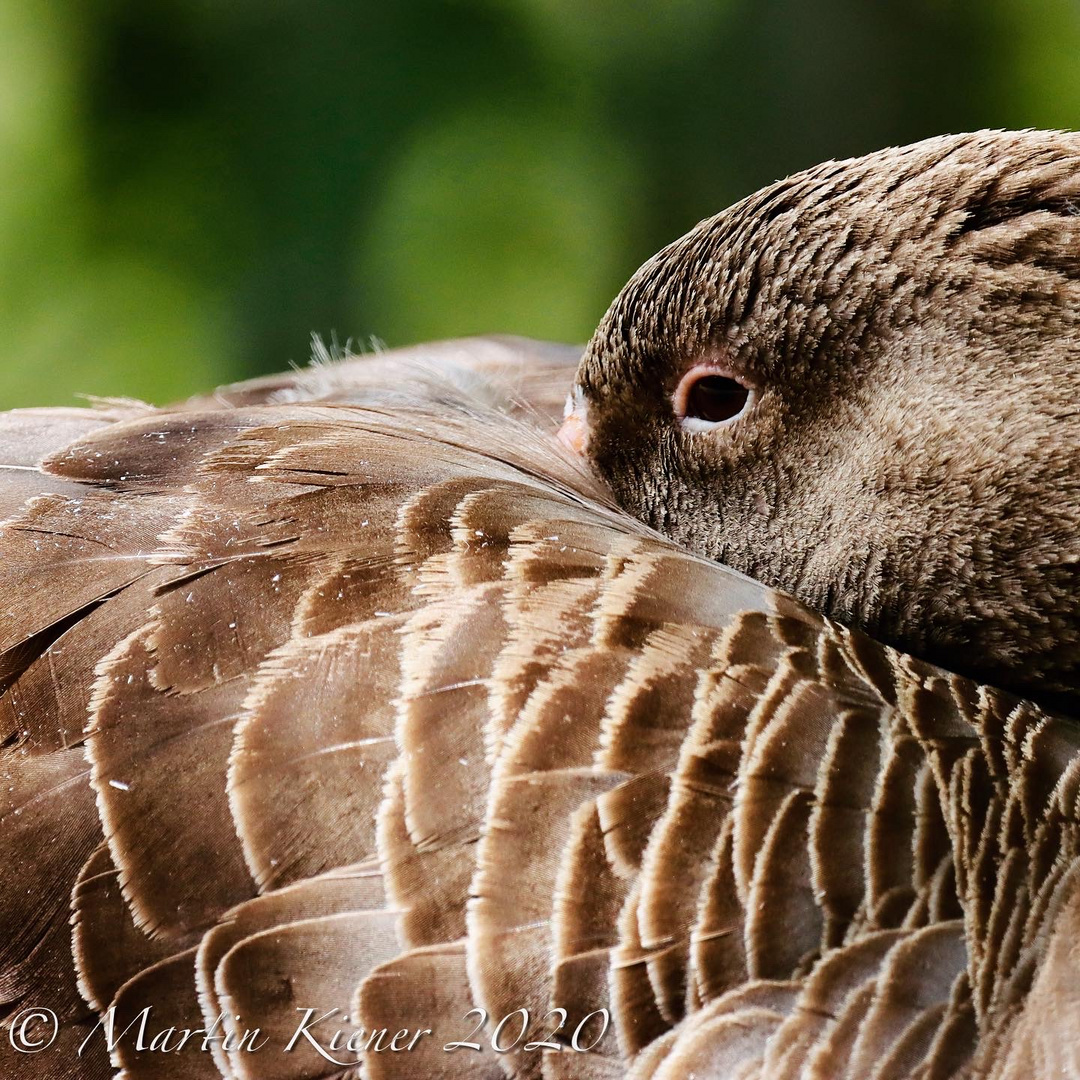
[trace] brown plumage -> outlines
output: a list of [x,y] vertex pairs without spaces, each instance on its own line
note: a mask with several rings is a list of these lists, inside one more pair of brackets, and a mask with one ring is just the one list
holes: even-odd
[[[1075,602],[1080,546],[1080,135],[1026,131],[945,137],[847,162],[827,163],[766,188],[699,226],[646,263],[617,298],[596,333],[578,376],[578,394],[593,432],[591,457],[624,506],[691,549],[729,564],[883,640],[981,678],[1075,707],[1080,686],[1080,609]],[[687,431],[673,411],[672,396],[684,371],[706,362],[753,390],[754,400],[738,419],[716,431]]]
[[[553,438],[552,414],[572,379],[578,353],[511,340],[444,344],[237,387],[177,409],[42,410],[0,415],[0,794],[0,994],[7,1020],[0,1061],[4,1077],[161,1078],[438,1077],[682,1080],[696,1078],[1080,1077],[1074,947],[1080,928],[1080,730],[1074,721],[901,654],[665,537],[627,515]],[[647,363],[645,303],[661,314],[649,333],[683,342],[662,288],[720,296],[715,282],[690,280],[677,244],[670,275],[652,264],[613,307],[578,376],[589,402],[590,452],[627,503],[663,492],[655,462],[631,459],[611,405],[621,397],[628,431],[659,436],[673,481],[668,519],[642,503],[642,514],[696,545],[716,460],[657,427],[670,393],[631,392],[633,379],[678,378],[675,358]],[[853,560],[828,596],[847,596],[871,572],[879,594],[904,565]],[[40,1053],[21,1054],[13,1043],[42,1037],[25,1012],[36,1005],[57,1013],[58,1041]],[[1053,171],[1059,137],[982,136],[984,159],[1027,138]],[[936,649],[939,612],[919,578],[906,586],[931,620],[923,651]],[[210,1027],[232,1040],[160,1045],[165,1030]],[[388,1033],[358,1058],[342,1045],[356,1027]],[[876,169],[862,161],[831,169],[856,187],[871,185]],[[284,1054],[307,1009],[333,1014]],[[747,495],[729,475],[732,506],[713,518],[726,531]],[[618,458],[642,470],[636,485],[609,471]],[[866,508],[829,518],[836,530],[860,525]],[[952,411],[959,439],[972,412],[965,398]],[[236,1044],[253,1027],[267,1044],[256,1053]],[[819,457],[821,469],[848,475],[844,458]],[[102,1015],[119,1035],[109,1061]],[[443,1050],[447,1041],[473,1039],[482,1049]],[[515,1042],[522,1008],[529,1011],[528,1036]],[[779,286],[762,271],[760,297]]]

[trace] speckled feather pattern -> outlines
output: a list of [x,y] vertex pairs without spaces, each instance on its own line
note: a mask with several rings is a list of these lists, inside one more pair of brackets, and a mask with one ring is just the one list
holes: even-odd
[[[111,1006],[119,1030],[151,1004],[156,1026],[203,1027],[220,1014],[255,1019],[274,1048],[287,1043],[300,1007],[341,1005],[344,1028],[434,1028],[410,1053],[370,1053],[346,1076],[611,1078],[1051,1076],[1072,1067],[1071,941],[1080,906],[1076,887],[1080,734],[1073,723],[890,650],[639,526],[554,447],[539,418],[524,420],[443,388],[407,408],[364,405],[365,385],[350,404],[295,401],[141,414],[37,414],[55,435],[29,448],[41,491],[0,528],[5,637],[3,875],[0,981],[9,1017],[46,1002],[62,1017],[59,1043],[41,1056],[0,1051],[10,1077],[318,1077],[333,1070],[310,1045],[284,1053],[138,1051],[121,1039],[110,1063],[100,1037],[74,1052]],[[553,1007],[567,1010],[567,1033],[591,1012],[608,1009],[612,1028],[590,1053],[490,1049],[494,1020],[525,1007],[538,1025]],[[444,1053],[443,1042],[467,1036],[473,1006],[488,1010],[481,1052]]]
[[[589,404],[591,472],[561,450],[551,434],[580,352],[506,338],[445,343],[243,384],[165,411],[123,402],[92,410],[33,410],[0,415],[0,917],[0,1067],[9,1077],[144,1080],[428,1079],[535,1080],[1025,1080],[1080,1076],[1076,943],[1080,936],[1080,728],[1070,714],[1074,677],[1075,429],[1071,426],[1074,136],[982,133],[819,168],[751,198],[659,254],[615,301],[575,376]],[[690,439],[671,423],[670,392],[682,369],[705,355],[754,384],[760,408],[715,440]],[[304,1009],[339,1010],[323,1034],[433,1029],[407,1052],[368,1051],[338,1067],[305,1040],[283,1054]],[[151,1032],[222,1025],[233,1041],[164,1054],[121,1036],[109,1056],[99,1019],[122,1031],[149,1006]],[[59,1038],[42,1054],[14,1050],[26,1008],[54,1009]],[[1041,705],[935,666],[926,656],[1032,692]],[[528,1040],[565,1047],[511,1045],[519,1010],[529,1010]],[[479,1009],[478,1051],[443,1051],[475,1026]],[[254,1025],[268,1048],[254,1053],[235,1044]]]
[[[1080,540],[1080,135],[1048,132],[985,133],[941,138],[814,168],[764,189],[700,225],[645,264],[616,299],[590,345],[578,376],[593,432],[589,454],[624,506],[693,550],[732,565],[894,645],[1074,709],[1080,678],[1080,616],[1075,601]],[[683,370],[704,359],[718,364],[756,391],[756,404],[723,435],[687,433],[674,420],[670,395]]]

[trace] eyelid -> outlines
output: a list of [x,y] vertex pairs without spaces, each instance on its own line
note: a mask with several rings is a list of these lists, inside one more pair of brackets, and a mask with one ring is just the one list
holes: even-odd
[[[731,425],[755,403],[757,396],[756,390],[743,379],[738,377],[728,368],[720,364],[704,362],[693,365],[683,374],[672,396],[672,404],[675,414],[684,430],[695,432],[708,431]],[[747,390],[746,402],[739,413],[729,419],[721,421],[708,421],[685,415],[690,392],[697,381],[708,376],[717,376],[734,381]]]

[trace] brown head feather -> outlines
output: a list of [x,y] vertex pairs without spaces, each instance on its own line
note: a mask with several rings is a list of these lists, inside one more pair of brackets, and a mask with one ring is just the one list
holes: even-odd
[[[983,132],[942,138],[814,168],[766,188],[698,226],[645,264],[615,300],[587,350],[577,377],[579,409],[588,416],[590,457],[626,508],[688,547],[792,593],[812,607],[934,661],[1035,695],[1071,697],[1080,689],[1080,614],[1076,602],[1080,529],[1080,134]],[[673,391],[689,367],[707,363],[751,390],[749,405],[733,422],[690,431],[673,406]]]

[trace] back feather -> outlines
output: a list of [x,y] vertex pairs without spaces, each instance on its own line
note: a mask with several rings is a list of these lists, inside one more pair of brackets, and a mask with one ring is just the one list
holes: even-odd
[[[575,355],[505,341],[455,344],[223,390],[217,397],[167,411],[49,411],[0,417],[1,791],[0,996],[7,1025],[0,1056],[5,1077],[299,1077],[652,1079],[1080,1076],[1073,946],[1080,923],[1080,734],[1075,723],[885,648],[732,571],[690,555],[619,511],[550,437],[558,374],[566,385]],[[49,1028],[26,1019],[33,1007],[55,1012],[60,1036],[39,1054],[19,1052]]]

